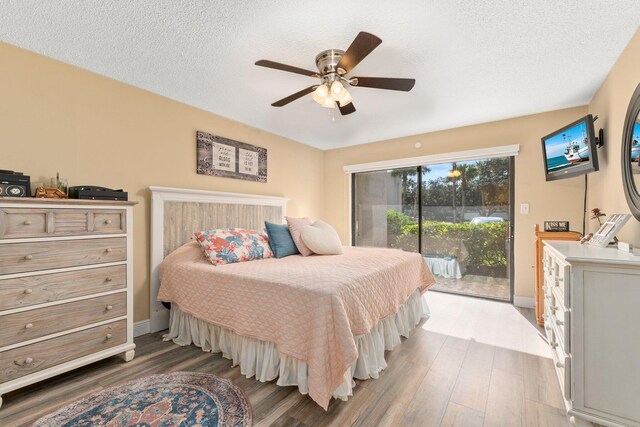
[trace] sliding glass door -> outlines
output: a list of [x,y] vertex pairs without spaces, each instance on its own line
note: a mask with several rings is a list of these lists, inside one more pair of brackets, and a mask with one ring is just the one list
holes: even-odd
[[512,246],[512,188],[513,166],[512,157],[496,158],[424,165],[418,167],[359,173],[353,175],[353,233],[355,245],[398,248],[409,251],[419,251],[436,278],[437,282],[433,289],[443,291],[503,300],[512,300],[511,260]]
[[417,224],[419,213],[419,202],[416,184],[417,183],[418,167],[382,171],[365,172],[355,174],[353,180],[354,203],[353,228],[354,241],[357,246],[365,246],[398,248],[417,252],[419,247],[417,232],[412,235],[403,234],[409,224]]
[[509,263],[511,250],[510,165],[509,158],[488,159],[430,165],[422,168],[422,183],[423,189],[421,253],[437,279],[434,289],[444,291],[505,300],[511,300],[510,268]]

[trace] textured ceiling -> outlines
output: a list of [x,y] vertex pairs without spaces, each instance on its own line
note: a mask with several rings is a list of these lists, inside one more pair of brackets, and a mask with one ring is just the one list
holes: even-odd
[[[352,1],[177,1],[1,0],[0,5],[0,40],[150,91],[319,148],[327,149],[587,104],[640,24],[640,10],[637,0],[583,1],[528,0]],[[279,109],[269,104],[316,82],[313,78],[254,66],[256,59],[267,59],[315,70],[314,55],[327,48],[346,49],[359,31],[370,31],[384,41],[351,75],[416,78],[415,88],[409,93],[360,88],[351,89],[357,113],[343,117],[314,103],[310,95]]]

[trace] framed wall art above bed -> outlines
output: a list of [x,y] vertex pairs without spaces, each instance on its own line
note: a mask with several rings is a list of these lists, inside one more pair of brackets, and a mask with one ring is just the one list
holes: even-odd
[[198,131],[196,135],[197,153],[197,173],[200,174],[253,181],[267,183],[267,149],[204,132]]

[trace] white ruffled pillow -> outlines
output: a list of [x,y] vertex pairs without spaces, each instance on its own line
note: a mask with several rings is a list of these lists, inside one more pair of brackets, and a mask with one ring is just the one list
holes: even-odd
[[338,255],[343,253],[343,250],[341,242],[337,232],[333,227],[321,220],[317,220],[309,225],[305,225],[301,230],[301,237],[306,246],[315,253],[321,255]]

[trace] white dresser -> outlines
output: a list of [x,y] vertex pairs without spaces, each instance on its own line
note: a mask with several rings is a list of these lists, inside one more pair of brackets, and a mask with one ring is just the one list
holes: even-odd
[[552,349],[558,377],[568,411],[577,425],[588,425],[592,422],[607,426],[640,426],[640,257],[624,253],[612,248],[599,248],[577,242],[555,241],[545,241],[543,263],[544,269],[544,309],[545,331]]
[[134,357],[133,329],[132,218],[133,202],[116,202],[19,198],[0,198],[0,405],[2,394],[119,353],[127,362]]

